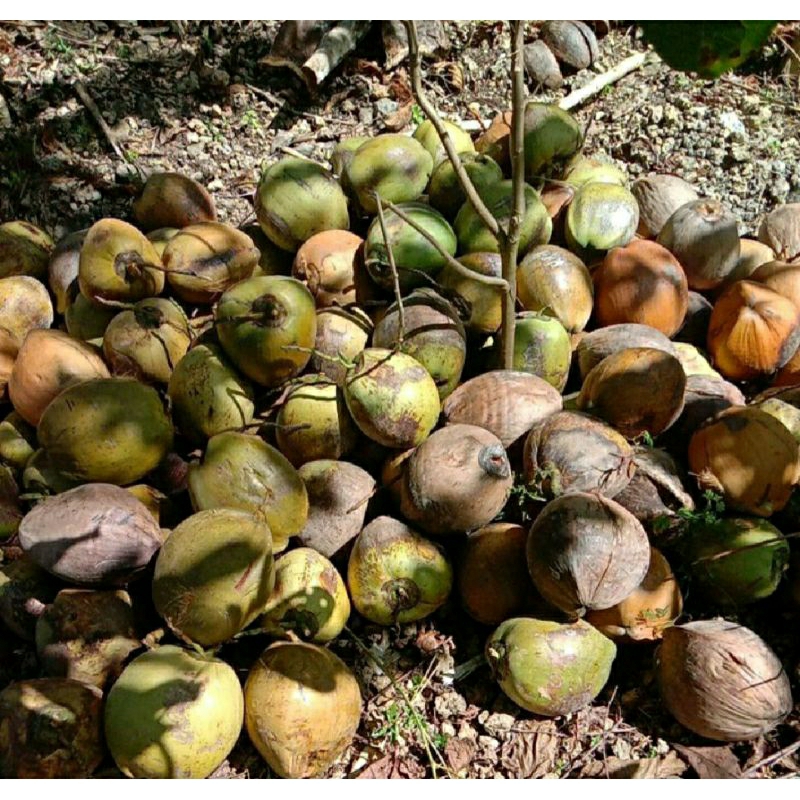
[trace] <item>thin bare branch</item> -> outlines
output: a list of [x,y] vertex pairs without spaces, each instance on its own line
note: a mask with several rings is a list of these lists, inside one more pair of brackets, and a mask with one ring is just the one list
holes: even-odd
[[396,302],[398,307],[399,321],[399,328],[395,345],[398,350],[402,346],[405,332],[405,313],[400,288],[398,272],[392,248],[385,221],[383,210],[383,204],[379,194],[376,190],[373,194],[376,202],[377,214],[387,254],[389,264],[392,276],[393,286]]
[[418,104],[437,132],[448,157],[452,165],[463,192],[483,223],[498,240],[501,249],[506,238],[506,233],[483,202],[465,170],[453,143],[438,113],[422,87],[421,63],[416,24],[413,20],[408,21],[403,21],[407,34],[409,50],[410,75],[413,92]]
[[504,369],[513,369],[515,330],[516,274],[522,217],[525,213],[525,200],[524,196],[525,182],[524,128],[525,106],[525,84],[523,58],[523,43],[524,23],[520,21],[511,21],[512,126],[510,151],[512,171],[512,204],[507,237],[501,248],[502,266],[502,275],[508,286],[502,307],[501,348]]
[[447,262],[449,266],[461,276],[483,284],[507,289],[508,284],[505,279],[480,274],[464,266],[441,245],[428,231],[396,205],[384,200],[384,206],[413,228],[428,241]]

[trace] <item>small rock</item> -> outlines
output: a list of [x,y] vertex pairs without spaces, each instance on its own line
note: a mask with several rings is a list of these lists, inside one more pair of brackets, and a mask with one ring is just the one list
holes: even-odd
[[437,695],[434,701],[434,707],[436,712],[441,718],[446,719],[453,717],[458,716],[466,711],[467,705],[466,701],[458,692],[449,691]]
[[663,120],[664,116],[664,107],[660,105],[655,105],[650,110],[650,117],[653,123],[658,124]]
[[186,151],[187,155],[193,157],[197,157],[203,153],[203,145],[200,143],[195,143],[187,146]]
[[742,135],[746,135],[747,132],[743,122],[735,112],[731,111],[725,111],[720,114],[720,122],[723,127],[724,128],[732,133]]
[[12,120],[8,106],[6,101],[2,94],[0,94],[0,129],[10,128],[12,125]]
[[383,98],[376,101],[374,105],[376,112],[381,116],[385,117],[394,113],[399,107],[396,101],[387,98]]
[[207,190],[212,192],[217,191],[224,189],[225,184],[221,179],[217,178],[207,185]]
[[196,132],[192,130],[187,132],[186,137],[187,143],[190,144],[196,143],[200,141],[200,135]]
[[499,739],[505,739],[515,722],[515,718],[509,714],[501,713],[494,713],[482,724],[488,734]]
[[373,124],[374,118],[374,112],[372,106],[362,106],[359,110],[359,122],[364,125],[369,125]]
[[443,722],[440,729],[442,734],[449,737],[454,737],[456,734],[456,730],[454,726],[449,722]]

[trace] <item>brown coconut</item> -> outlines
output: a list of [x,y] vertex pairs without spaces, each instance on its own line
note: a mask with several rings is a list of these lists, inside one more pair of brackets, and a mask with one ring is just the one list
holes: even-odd
[[576,352],[581,378],[585,379],[590,371],[609,355],[630,348],[654,348],[677,357],[677,353],[671,341],[661,332],[648,326],[635,323],[624,323],[597,329],[584,335],[577,344]]
[[715,368],[727,378],[733,380],[750,380],[775,372],[789,360],[800,344],[800,308],[791,301],[766,286],[750,281],[738,281],[727,288],[715,303],[709,326],[707,343]]
[[781,261],[771,260],[760,265],[751,275],[749,279],[768,287],[784,297],[792,301],[796,306],[800,307],[800,263],[791,264]]
[[657,242],[671,251],[682,266],[687,276],[689,287],[696,290],[712,289],[723,283],[734,269],[739,261],[740,249],[736,218],[718,201],[705,199],[687,203],[676,210],[664,225],[658,236]]
[[668,433],[668,437],[676,442],[681,454],[685,451],[687,441],[698,427],[709,418],[732,406],[745,406],[746,400],[741,391],[732,383],[705,375],[692,375],[687,377],[683,411]]
[[542,612],[546,605],[533,584],[527,568],[526,553],[527,531],[520,525],[502,522],[489,524],[468,535],[463,545],[456,566],[456,583],[463,607],[471,617],[482,624],[496,626],[507,619],[535,611]]
[[404,516],[430,534],[445,534],[464,533],[487,524],[503,509],[513,484],[513,474],[503,445],[497,437],[486,429],[472,425],[452,424],[431,434],[409,457],[401,492],[401,510]]
[[466,381],[447,398],[443,405],[443,415],[447,424],[461,424],[476,425],[494,433],[506,448],[527,432],[538,422],[562,409],[562,398],[557,390],[541,378],[528,373],[504,370],[497,370],[488,372]]
[[549,500],[569,492],[596,492],[613,498],[627,486],[635,471],[632,448],[622,435],[608,425],[588,415],[567,411],[562,411],[552,415],[532,428],[525,440],[523,455],[525,481],[537,493]]
[[564,248],[549,244],[536,246],[525,257],[517,269],[517,298],[525,310],[541,312],[557,318],[568,332],[575,333],[584,329],[592,312],[594,290],[590,273],[579,257]]
[[680,588],[667,560],[657,549],[651,547],[649,568],[640,585],[627,597],[609,609],[587,611],[586,620],[612,639],[619,640],[650,641],[662,638],[664,629],[672,625],[682,612],[683,604]]
[[298,536],[302,544],[315,550],[330,559],[340,559],[346,556],[349,546],[363,528],[369,500],[374,495],[375,479],[362,468],[345,461],[317,460],[308,462],[297,470],[307,489],[309,507],[307,521]]
[[744,238],[740,238],[740,254],[739,259],[735,267],[728,277],[727,283],[737,280],[750,279],[751,275],[762,265],[775,260],[775,253],[770,247],[756,240]]
[[680,361],[674,356],[653,348],[631,348],[610,355],[594,368],[586,377],[577,400],[578,409],[589,412],[603,419],[628,438],[634,438],[646,432],[653,436],[661,434],[677,419],[683,407],[687,379]]
[[678,176],[666,174],[655,174],[643,177],[634,183],[631,190],[638,203],[640,212],[638,232],[643,237],[652,239],[658,235],[666,222],[675,211],[685,204],[698,199],[697,191],[688,183]]
[[149,231],[161,228],[182,228],[201,222],[216,221],[217,216],[213,201],[206,189],[189,177],[176,173],[156,173],[149,176],[140,196],[134,201],[133,208],[134,216],[144,231]]
[[695,432],[689,443],[688,458],[691,472],[696,475],[701,489],[709,489],[722,495],[730,508],[759,516],[767,517],[780,510],[788,503],[793,487],[800,476],[800,451],[797,441],[788,429],[774,417],[755,407],[745,406],[730,408],[702,424]]
[[574,615],[583,615],[588,609],[607,609],[629,596],[646,576],[650,560],[650,547],[645,530],[633,515],[613,500],[591,493],[570,493],[551,501],[541,512],[530,529],[527,545],[528,568],[535,585],[544,598],[565,612]]
[[699,736],[720,741],[738,741],[755,739],[772,730],[784,720],[792,710],[793,704],[789,679],[779,659],[762,639],[742,624],[720,619],[694,621],[666,629],[657,654],[657,678],[663,700],[670,713],[684,726]]
[[22,548],[33,561],[52,574],[68,582],[89,585],[124,585],[142,572],[162,543],[161,530],[146,507],[125,489],[109,484],[94,483],[83,485],[44,500],[34,507],[20,523],[19,541]]
[[759,240],[770,247],[776,254],[777,258],[786,261],[796,260],[800,253],[800,203],[793,203],[780,206],[767,214],[760,224],[758,235]]
[[614,324],[637,323],[650,326],[670,337],[681,328],[688,308],[688,286],[685,273],[677,259],[665,248],[655,242],[644,240],[635,240],[625,246],[610,250],[599,267],[593,273],[597,326],[602,327]]
[[8,389],[11,401],[18,413],[31,425],[37,425],[45,409],[52,400],[66,388],[83,381],[98,378],[107,378],[111,376],[106,365],[93,347],[58,330],[35,329],[30,331],[18,354],[9,381]]
[[345,306],[356,302],[355,273],[355,261],[363,256],[363,239],[357,235],[345,230],[327,230],[314,235],[302,244],[295,257],[291,275],[307,285],[318,309],[335,305]]

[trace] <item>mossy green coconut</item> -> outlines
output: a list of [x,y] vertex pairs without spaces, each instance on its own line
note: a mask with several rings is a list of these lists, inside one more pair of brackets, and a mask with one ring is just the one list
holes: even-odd
[[286,157],[267,168],[262,175],[255,197],[255,209],[258,222],[269,239],[280,248],[293,252],[315,234],[325,230],[349,228],[349,215],[346,196],[335,178],[320,165],[305,159]]
[[430,154],[416,139],[400,134],[387,133],[371,138],[360,146],[351,157],[345,168],[343,182],[356,197],[362,209],[369,214],[377,213],[377,205],[374,194],[378,194],[383,202],[404,203],[417,200],[426,189],[433,167],[433,160]]
[[616,652],[616,645],[587,622],[580,620],[571,624],[531,618],[512,618],[500,624],[486,644],[486,657],[494,676],[504,693],[517,705],[536,714],[553,717],[575,712],[590,704],[606,684]]
[[316,336],[316,319],[314,299],[306,286],[294,278],[278,275],[253,277],[236,284],[222,295],[215,311],[215,326],[219,341],[227,356],[244,375],[261,386],[274,387],[300,374],[310,359]]
[[210,439],[201,462],[189,465],[188,486],[193,507],[197,511],[218,508],[236,508],[251,512],[266,521],[272,533],[273,552],[280,552],[286,548],[289,537],[299,534],[305,524],[308,514],[308,497],[305,486],[297,471],[283,454],[257,436],[235,432],[223,432]]
[[[430,120],[424,120],[414,131],[413,138],[419,142],[431,156],[435,166],[447,159],[447,154],[438,133]],[[466,153],[475,151],[475,146],[468,132],[455,123],[444,119],[442,123],[448,134],[458,154]]]
[[532,181],[544,177],[559,177],[563,171],[564,165],[578,153],[583,145],[583,133],[580,125],[575,117],[555,104],[529,102],[525,107],[524,128],[525,179]]
[[246,427],[252,422],[254,414],[254,394],[252,384],[243,377],[228,360],[221,347],[210,338],[196,344],[176,365],[169,382],[168,393],[171,402],[173,419],[179,431],[194,444],[201,444],[211,437],[226,430]]
[[694,580],[705,596],[721,606],[744,606],[774,594],[789,564],[790,549],[788,542],[779,529],[765,519],[751,518],[725,518],[711,525],[700,525],[691,529],[686,541],[686,558]]
[[250,512],[229,508],[218,508],[200,512],[189,517],[173,530],[158,553],[152,585],[153,602],[157,611],[175,632],[205,647],[215,646],[232,638],[263,612],[275,581],[271,532],[268,525]]
[[414,358],[404,353],[380,348],[368,348],[361,353],[348,371],[344,385],[345,399],[351,415],[357,426],[367,437],[384,446],[397,449],[415,447],[427,437],[436,425],[440,411],[439,393],[436,384],[428,371]]
[[104,720],[106,743],[117,766],[126,776],[137,778],[206,778],[220,765],[233,748],[242,729],[244,718],[244,703],[242,689],[235,671],[221,660],[172,645],[164,645],[140,655],[129,664],[109,692],[106,702]]
[[[446,264],[446,259],[426,238],[392,211],[387,211],[384,216],[390,247],[396,264],[401,291],[406,291],[426,284],[425,276],[435,277]],[[388,256],[388,251],[379,219],[375,218],[370,225],[365,242],[365,264],[370,277],[378,284],[387,289],[393,289],[393,278]],[[442,214],[429,206],[421,203],[405,203],[397,206],[432,236],[447,253],[455,255],[457,245],[456,234]]]
[[52,466],[67,477],[81,481],[110,483],[122,486],[136,482],[158,465],[171,449],[173,442],[173,428],[157,390],[129,378],[99,378],[75,384],[62,391],[44,410],[37,429],[39,442],[46,452]]
[[[433,171],[428,189],[430,204],[450,220],[454,219],[459,210],[467,199],[462,189],[453,166],[448,158],[439,163]],[[488,155],[466,152],[459,156],[464,169],[475,187],[480,193],[492,184],[503,180],[502,168]]]
[[568,208],[565,226],[565,236],[569,249],[588,263],[599,259],[610,249],[626,245],[634,238],[639,220],[639,210],[635,197],[626,187],[610,183],[587,183],[578,190]]
[[[520,258],[532,247],[549,242],[552,232],[552,221],[547,210],[536,191],[528,184],[524,184],[525,212],[521,221],[519,251]],[[500,252],[499,244],[493,234],[484,224],[470,203],[466,201],[455,218],[454,227],[457,236],[459,251],[462,255],[475,252]],[[481,197],[488,209],[502,226],[507,226],[510,218],[513,199],[513,189],[511,180],[504,180],[490,185],[482,191]]]
[[539,376],[560,392],[566,384],[570,369],[572,350],[570,337],[563,325],[556,318],[534,312],[523,312],[516,315],[513,369]]

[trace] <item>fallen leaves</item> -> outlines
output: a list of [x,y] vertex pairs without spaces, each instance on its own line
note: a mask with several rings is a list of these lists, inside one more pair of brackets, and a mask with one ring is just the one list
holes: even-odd
[[509,773],[511,777],[520,779],[542,777],[554,771],[559,754],[559,734],[555,720],[546,720],[536,723],[534,728],[513,735],[504,745],[501,751],[501,764]]
[[670,752],[662,757],[647,758],[636,760],[625,760],[612,756],[600,761],[594,761],[587,765],[581,772],[581,778],[643,779],[662,779],[680,777],[686,770],[688,766],[674,752]]
[[699,747],[687,746],[675,743],[671,746],[684,758],[701,779],[737,779],[742,777],[742,771],[738,761],[730,746],[719,746]]

